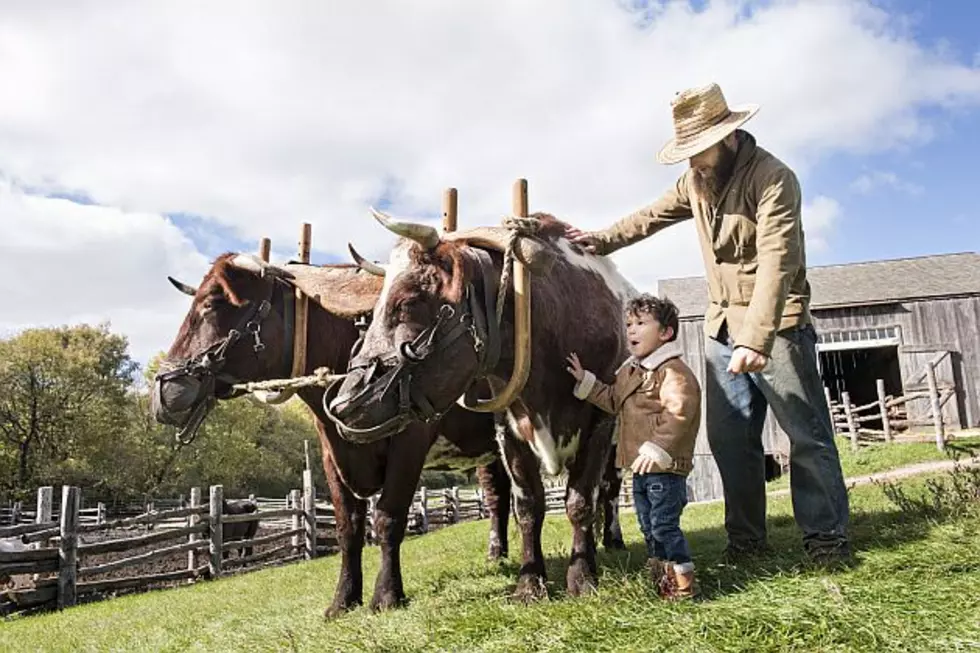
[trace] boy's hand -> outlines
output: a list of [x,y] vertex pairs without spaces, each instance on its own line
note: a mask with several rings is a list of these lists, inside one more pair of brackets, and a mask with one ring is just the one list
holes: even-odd
[[566,358],[569,363],[571,365],[565,369],[578,381],[583,379],[585,372],[581,365],[576,353],[573,353]]
[[660,471],[657,461],[651,457],[640,453],[634,460],[631,465],[631,469],[634,474],[645,474]]

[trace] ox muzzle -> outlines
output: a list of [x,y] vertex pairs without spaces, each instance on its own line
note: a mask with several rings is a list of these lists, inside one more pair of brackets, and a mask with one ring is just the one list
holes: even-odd
[[324,412],[335,424],[342,437],[355,443],[368,443],[397,434],[413,423],[429,424],[438,420],[452,407],[456,397],[450,398],[446,405],[437,407],[417,380],[426,367],[447,364],[436,355],[446,352],[460,337],[468,337],[476,355],[477,364],[466,386],[470,387],[474,381],[490,372],[498,362],[500,353],[499,329],[495,318],[496,306],[496,282],[489,256],[482,252],[478,259],[482,270],[482,294],[470,283],[459,303],[442,305],[433,324],[422,331],[410,342],[404,342],[393,351],[383,355],[370,357],[358,354],[363,338],[354,346],[346,377],[336,394],[329,391],[324,394],[323,403]]

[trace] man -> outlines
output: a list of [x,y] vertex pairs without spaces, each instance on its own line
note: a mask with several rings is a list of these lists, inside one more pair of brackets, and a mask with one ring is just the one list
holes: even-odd
[[603,256],[637,242],[669,226],[693,218],[696,224],[707,275],[710,302],[705,317],[706,396],[706,433],[723,481],[728,541],[726,556],[732,562],[767,549],[764,453],[761,436],[768,406],[791,441],[791,491],[796,521],[803,533],[804,550],[816,562],[833,562],[850,556],[846,530],[850,508],[816,360],[816,335],[811,322],[799,183],[792,169],[757,145],[753,136],[739,128],[759,110],[758,104],[730,109],[717,83],[680,92],[672,103],[675,136],[659,151],[658,160],[667,165],[689,160],[689,167],[660,199],[622,219],[603,231],[587,233],[571,227],[566,236],[588,250]]

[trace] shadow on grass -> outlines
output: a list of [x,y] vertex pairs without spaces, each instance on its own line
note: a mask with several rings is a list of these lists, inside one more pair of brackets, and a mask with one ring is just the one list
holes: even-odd
[[[741,592],[755,582],[778,576],[797,575],[812,573],[830,574],[860,567],[864,552],[885,550],[926,539],[934,522],[927,518],[908,514],[896,509],[882,511],[852,511],[849,530],[852,550],[852,562],[831,569],[815,566],[805,559],[799,530],[792,516],[782,515],[770,516],[767,522],[771,549],[768,554],[736,564],[727,564],[722,560],[727,538],[724,526],[687,530],[686,534],[693,554],[702,602]],[[646,549],[643,542],[631,541],[625,550],[606,550],[600,547],[597,553],[600,586],[623,580],[635,581],[646,577]],[[565,576],[568,566],[568,551],[563,545],[562,550],[545,556],[549,598],[553,600],[566,600]],[[518,561],[511,559],[500,563],[499,573],[511,575],[514,581],[508,584],[509,593],[515,589],[520,566]]]

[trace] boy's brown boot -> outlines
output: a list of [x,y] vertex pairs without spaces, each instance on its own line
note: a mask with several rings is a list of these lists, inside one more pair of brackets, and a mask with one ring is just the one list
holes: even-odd
[[691,599],[695,597],[697,593],[695,582],[694,570],[678,573],[674,565],[669,563],[665,565],[665,572],[660,587],[660,595],[664,598],[670,600],[678,600]]
[[655,587],[659,588],[666,572],[666,568],[671,565],[656,557],[647,558],[647,568],[648,576]]

